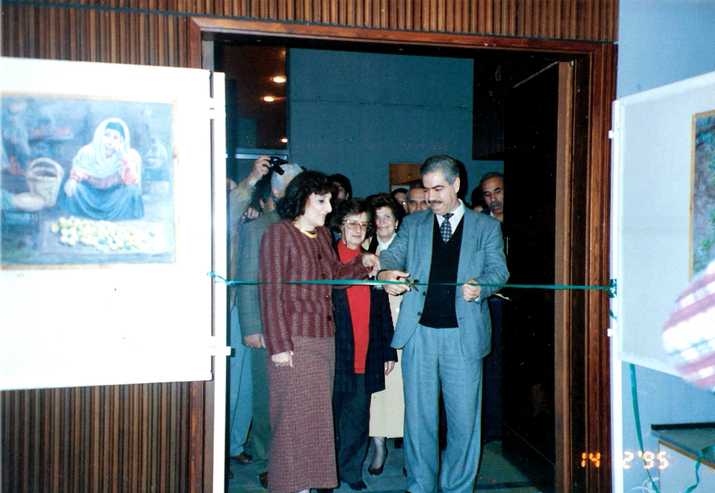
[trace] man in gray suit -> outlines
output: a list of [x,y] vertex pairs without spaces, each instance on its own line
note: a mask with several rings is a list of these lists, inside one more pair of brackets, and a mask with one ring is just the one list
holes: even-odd
[[[403,348],[402,364],[405,396],[405,431],[404,444],[408,490],[412,493],[434,493],[438,488],[445,493],[469,493],[473,491],[481,449],[482,358],[490,351],[491,328],[487,299],[508,277],[499,222],[494,219],[467,209],[457,196],[460,186],[458,165],[452,157],[441,155],[428,158],[420,169],[430,209],[410,214],[403,220],[396,238],[380,258],[382,269],[379,280],[400,280],[409,278],[430,284],[412,289],[403,284],[385,285],[390,294],[404,294],[392,344],[396,348]],[[447,419],[447,445],[439,466],[438,431],[438,400],[441,388]]]
[[[267,487],[267,464],[271,438],[268,402],[267,353],[263,336],[263,325],[261,320],[258,285],[241,285],[234,288],[234,296],[230,298],[230,304],[237,307],[239,324],[243,338],[243,342],[250,350],[253,397],[252,411],[253,415],[251,430],[247,445],[259,474],[259,480],[263,487]],[[285,173],[267,175],[257,181],[253,186],[251,206],[263,212],[257,219],[241,224],[230,266],[232,278],[243,280],[258,280],[260,242],[263,235],[269,226],[280,219],[275,209],[275,202],[282,197],[290,181],[302,171],[301,167],[294,164],[283,164],[282,168]]]

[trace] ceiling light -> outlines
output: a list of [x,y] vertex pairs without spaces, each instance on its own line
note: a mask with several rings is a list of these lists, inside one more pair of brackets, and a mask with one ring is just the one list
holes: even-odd
[[277,99],[273,96],[268,95],[263,97],[263,101],[270,103],[274,102]]
[[286,83],[287,79],[285,76],[281,75],[277,75],[273,77],[272,76],[272,81],[277,84],[282,84]]

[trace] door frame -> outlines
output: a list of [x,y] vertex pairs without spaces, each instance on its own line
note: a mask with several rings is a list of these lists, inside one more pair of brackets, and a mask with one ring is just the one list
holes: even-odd
[[[568,99],[561,100],[572,123],[566,128],[559,128],[559,134],[569,143],[558,150],[558,158],[563,164],[558,183],[566,188],[557,213],[557,252],[569,252],[568,258],[557,259],[557,283],[597,285],[607,284],[609,273],[609,242],[610,142],[608,136],[611,118],[611,104],[615,97],[616,63],[617,49],[613,43],[554,40],[376,29],[200,17],[191,17],[189,27],[189,67],[199,68],[213,52],[211,40],[217,35],[261,36],[289,40],[302,39],[372,44],[393,44],[428,47],[461,48],[467,50],[508,50],[571,55],[578,59],[574,87],[561,88]],[[596,493],[611,490],[610,382],[608,326],[608,296],[602,291],[586,291],[582,294],[562,293],[558,305],[560,325],[555,331],[555,337],[564,337],[562,345],[556,347],[556,376],[557,408],[556,430],[562,432],[556,443],[557,462],[555,474],[557,491],[572,491],[577,482],[581,491]],[[579,467],[582,452],[601,453],[601,467]],[[570,389],[575,386],[583,389],[584,401],[579,409],[572,405]],[[575,350],[582,352],[579,359],[584,367],[575,368],[570,353]],[[583,429],[575,429],[573,416],[584,412]],[[573,450],[573,436],[581,437],[585,450]],[[573,337],[572,326],[581,329],[577,337]],[[575,347],[572,341],[583,341],[583,347]]]

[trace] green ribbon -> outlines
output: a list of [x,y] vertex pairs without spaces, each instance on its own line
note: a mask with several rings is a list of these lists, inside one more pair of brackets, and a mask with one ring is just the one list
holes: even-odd
[[[340,286],[363,285],[371,286],[396,285],[406,285],[412,289],[416,289],[419,286],[437,285],[448,286],[461,286],[466,284],[484,287],[490,287],[498,289],[506,288],[521,289],[560,290],[598,290],[607,292],[610,298],[615,297],[617,292],[617,283],[615,279],[611,279],[608,285],[586,285],[564,284],[514,284],[480,283],[475,281],[450,283],[444,282],[421,282],[415,279],[408,278],[403,280],[367,280],[345,279],[301,280],[291,280],[272,282],[275,284],[302,285],[321,285]],[[208,276],[223,282],[228,286],[242,286],[271,284],[267,281],[227,279],[211,271]]]

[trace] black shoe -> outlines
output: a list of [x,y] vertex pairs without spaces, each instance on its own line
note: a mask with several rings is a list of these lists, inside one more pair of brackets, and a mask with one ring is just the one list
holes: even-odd
[[258,475],[259,482],[263,489],[268,489],[268,474],[267,472],[263,472]]
[[333,489],[331,488],[318,488],[317,490],[316,488],[316,493],[333,493]]
[[386,446],[385,448],[385,452],[382,463],[379,468],[368,467],[368,471],[370,475],[374,476],[378,476],[382,474],[386,461],[388,454],[388,450]]
[[367,488],[367,487],[366,483],[362,480],[357,481],[359,482],[352,483],[348,482],[348,484],[352,490],[363,490]]

